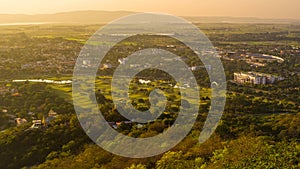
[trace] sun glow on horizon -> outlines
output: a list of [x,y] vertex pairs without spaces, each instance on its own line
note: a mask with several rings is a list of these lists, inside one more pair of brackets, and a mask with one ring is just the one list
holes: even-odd
[[44,14],[83,10],[94,10],[117,11],[121,10],[139,12],[159,12],[168,13],[181,16],[222,16],[245,17],[274,18],[287,18],[300,19],[300,14],[299,10],[300,2],[299,0],[288,0],[284,1],[280,0],[226,0],[162,0],[96,0],[47,0],[49,1],[43,0],[0,0],[1,4],[0,9],[0,14]]

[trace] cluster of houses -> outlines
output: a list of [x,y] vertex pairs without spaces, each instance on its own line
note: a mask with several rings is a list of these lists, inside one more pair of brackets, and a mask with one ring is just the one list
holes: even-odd
[[55,119],[57,115],[58,114],[51,109],[48,114],[48,116],[45,120],[45,117],[42,118],[42,120],[33,120],[32,122],[32,126],[29,128],[39,128],[49,126],[51,121]]
[[76,61],[75,58],[67,57],[63,55],[60,55],[60,57],[52,57],[52,55],[50,54],[43,54],[43,57],[48,58],[42,61],[35,61],[22,64],[21,65],[20,70],[24,71],[25,70],[32,70],[36,71],[45,72],[55,71],[58,73],[64,73],[72,71],[72,69],[74,66]]
[[285,79],[282,77],[276,76],[269,74],[254,72],[240,72],[238,73],[234,73],[234,80],[236,83],[243,84],[255,84],[259,85],[272,84],[277,81],[280,81]]
[[[45,127],[50,125],[51,121],[55,119],[57,115],[57,113],[52,110],[51,109],[48,113],[48,114],[47,118],[43,117],[42,119],[38,119],[32,120],[32,126],[29,128],[40,128]],[[14,120],[17,125],[21,125],[27,123],[28,121],[24,118],[15,118],[15,120]]]

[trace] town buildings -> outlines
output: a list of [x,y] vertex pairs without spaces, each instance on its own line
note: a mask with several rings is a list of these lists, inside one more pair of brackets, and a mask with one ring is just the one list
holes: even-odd
[[258,85],[272,84],[277,81],[284,80],[284,78],[277,76],[276,76],[269,74],[254,72],[249,72],[243,73],[245,72],[242,72],[238,73],[234,73],[234,80],[236,83],[245,84],[260,84]]

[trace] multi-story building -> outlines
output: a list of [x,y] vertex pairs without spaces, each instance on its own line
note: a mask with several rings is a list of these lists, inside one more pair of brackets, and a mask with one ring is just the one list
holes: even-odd
[[255,72],[249,72],[245,73],[241,72],[239,73],[234,73],[234,81],[241,84],[263,84],[261,85],[267,84],[271,84],[275,82],[276,81],[284,80],[285,79],[281,77],[268,74]]

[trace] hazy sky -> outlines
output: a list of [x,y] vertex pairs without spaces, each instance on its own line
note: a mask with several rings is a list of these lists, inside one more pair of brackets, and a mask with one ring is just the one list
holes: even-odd
[[80,10],[105,10],[109,11],[122,10],[142,12],[161,12],[184,16],[233,16],[271,18],[295,18],[300,19],[300,0],[0,0],[0,13],[36,14],[39,13],[53,13]]

